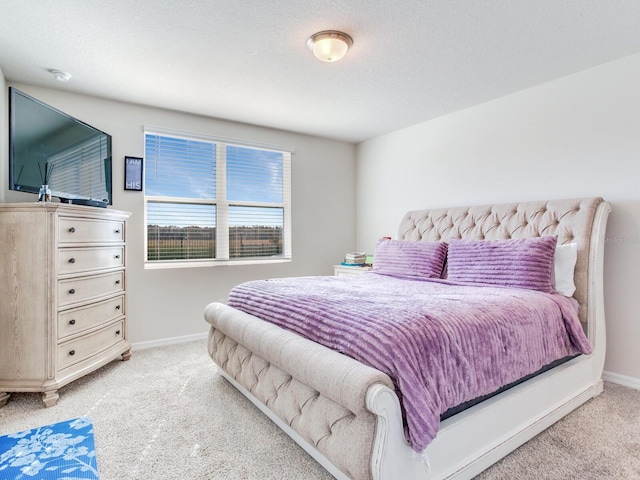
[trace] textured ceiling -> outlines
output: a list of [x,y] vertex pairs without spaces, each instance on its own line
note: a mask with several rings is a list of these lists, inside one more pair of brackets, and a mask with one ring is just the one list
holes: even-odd
[[[640,1],[636,0],[384,0],[235,0],[58,0],[52,1],[0,0],[0,67],[8,81],[36,85],[349,141],[357,142],[478,104],[609,61],[640,52]],[[324,29],[341,29],[352,36],[355,44],[342,61],[329,64],[316,60],[304,45],[311,34]],[[48,69],[59,69],[74,76],[67,85],[54,80]]]

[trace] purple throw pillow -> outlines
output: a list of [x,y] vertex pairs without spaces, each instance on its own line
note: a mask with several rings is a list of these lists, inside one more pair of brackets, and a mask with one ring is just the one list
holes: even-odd
[[384,238],[377,243],[374,255],[373,269],[375,273],[410,279],[431,278],[440,278],[446,259],[448,245],[444,242],[401,241]]
[[469,240],[451,239],[449,246],[447,263],[448,275],[448,280],[460,282],[479,283],[497,285],[541,291],[547,293],[553,293],[553,274],[554,256],[557,240],[555,236],[529,238],[506,240]]

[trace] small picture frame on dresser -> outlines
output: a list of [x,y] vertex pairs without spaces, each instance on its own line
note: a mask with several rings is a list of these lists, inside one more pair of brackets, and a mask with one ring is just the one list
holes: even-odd
[[139,157],[135,157],[125,156],[125,181],[124,190],[143,191],[143,158]]

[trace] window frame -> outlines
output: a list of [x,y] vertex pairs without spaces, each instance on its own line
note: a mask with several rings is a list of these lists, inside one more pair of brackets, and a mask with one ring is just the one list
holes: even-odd
[[[216,199],[198,199],[156,196],[148,196],[146,190],[147,182],[143,182],[144,212],[144,269],[183,268],[240,265],[259,265],[292,262],[291,185],[291,171],[292,155],[296,152],[293,148],[188,132],[150,126],[144,126],[143,137],[146,152],[146,135],[154,135],[214,143],[216,150]],[[148,202],[201,204],[214,205],[216,210],[216,258],[185,260],[148,260]],[[227,188],[226,167],[226,146],[236,146],[245,148],[267,150],[282,153],[283,198],[282,203],[242,201],[229,201],[226,197]],[[257,257],[229,258],[229,206],[272,207],[283,209],[282,254],[276,257]],[[146,169],[149,162],[145,161],[143,165],[143,179],[146,175]]]

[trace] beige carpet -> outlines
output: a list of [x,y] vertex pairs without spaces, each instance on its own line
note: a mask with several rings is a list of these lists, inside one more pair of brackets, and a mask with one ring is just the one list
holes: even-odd
[[[135,352],[130,362],[116,361],[96,372],[61,389],[58,406],[43,409],[39,394],[13,394],[6,407],[0,409],[0,435],[88,414],[93,420],[101,480],[118,480],[297,479],[332,479],[330,475],[268,420],[265,416],[216,373],[216,367],[207,355],[205,340]],[[640,479],[640,391],[606,383],[605,392],[479,476],[478,480],[517,479]]]

